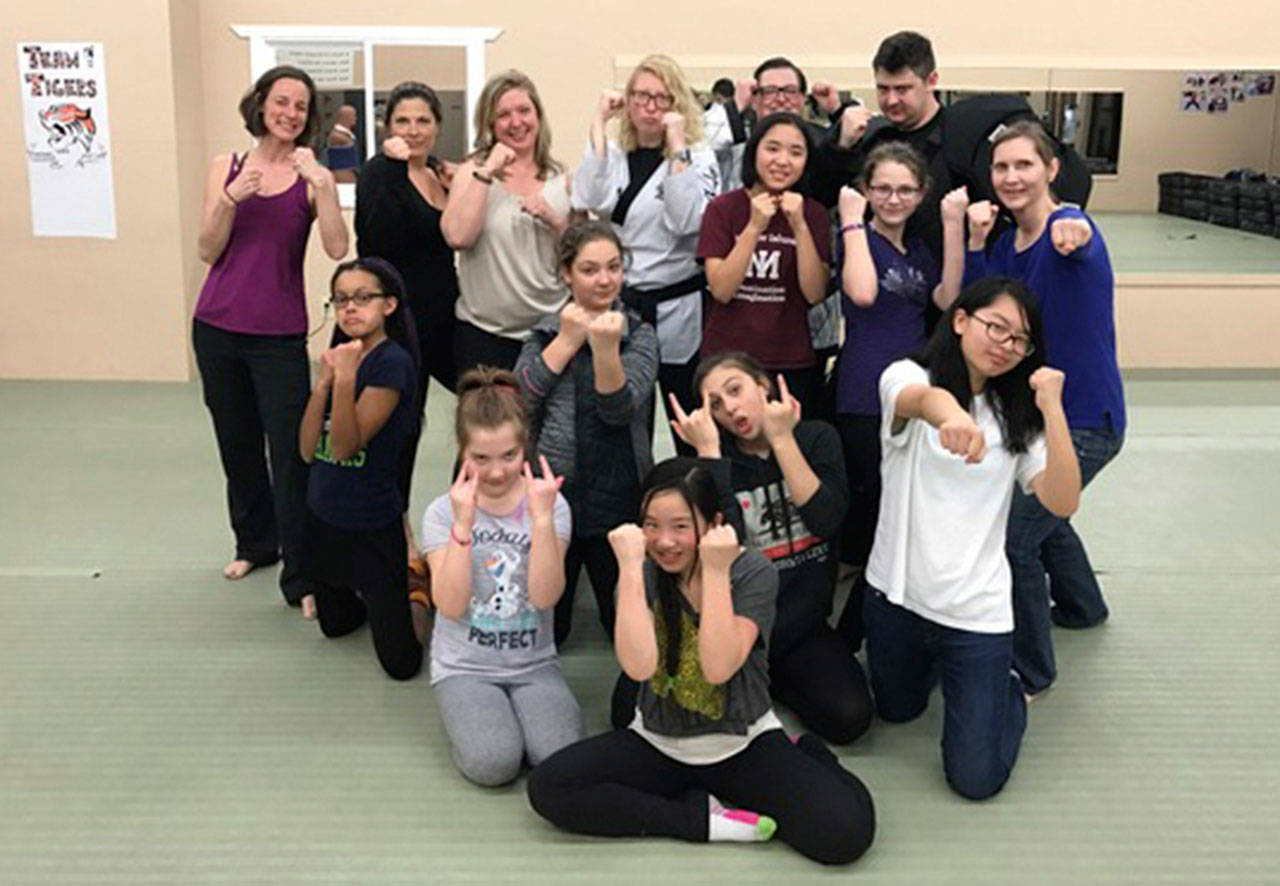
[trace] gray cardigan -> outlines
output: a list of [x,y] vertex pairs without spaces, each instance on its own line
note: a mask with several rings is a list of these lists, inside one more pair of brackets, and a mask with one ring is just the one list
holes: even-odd
[[[544,349],[559,332],[559,315],[550,315],[538,323],[525,343],[515,368],[529,412],[532,434],[537,450],[546,457],[555,472],[566,477],[566,487],[575,490],[580,445],[603,445],[603,441],[577,441],[578,428],[585,426],[628,427],[634,462],[636,487],[652,465],[650,434],[652,400],[658,365],[658,347],[655,329],[616,301],[614,309],[622,309],[627,321],[622,337],[620,355],[626,381],[621,390],[603,395],[594,390],[590,345],[585,343],[561,373],[553,373],[541,356]],[[592,494],[622,496],[625,490],[599,489],[593,481]],[[620,514],[619,522],[636,519],[634,514]],[[593,409],[594,415],[578,416],[578,409]],[[571,505],[581,496],[569,494]]]

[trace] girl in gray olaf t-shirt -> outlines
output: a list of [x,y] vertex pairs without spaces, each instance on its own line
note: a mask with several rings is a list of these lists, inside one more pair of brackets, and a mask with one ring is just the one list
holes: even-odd
[[571,536],[570,510],[559,490],[561,481],[541,458],[541,477],[535,477],[525,457],[528,438],[522,398],[514,376],[505,371],[477,368],[459,379],[456,425],[461,467],[452,488],[429,505],[423,519],[422,540],[432,576],[432,592],[437,610],[431,645],[431,680],[456,764],[464,776],[479,784],[493,786],[514,780],[525,757],[534,765],[581,736],[580,710],[560,671],[553,636],[553,611],[564,590],[564,555]]

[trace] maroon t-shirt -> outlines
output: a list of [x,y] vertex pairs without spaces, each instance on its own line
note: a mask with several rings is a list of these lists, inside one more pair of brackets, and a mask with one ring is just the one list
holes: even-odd
[[[705,323],[701,352],[705,356],[728,350],[742,350],[758,359],[765,368],[778,370],[812,367],[815,363],[808,322],[809,305],[799,286],[794,232],[780,209],[758,240],[742,284],[728,304],[711,299]],[[698,259],[727,257],[750,218],[750,199],[746,189],[738,189],[715,198],[704,213],[697,252]],[[830,262],[830,237],[826,210],[814,199],[804,198],[804,214],[819,256],[825,264]]]

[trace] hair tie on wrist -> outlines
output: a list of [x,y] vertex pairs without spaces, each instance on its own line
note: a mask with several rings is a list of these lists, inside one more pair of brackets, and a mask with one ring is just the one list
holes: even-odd
[[450,532],[450,536],[453,542],[454,542],[460,546],[466,547],[471,545],[472,541],[469,537],[465,540],[458,538],[452,526]]
[[851,231],[865,230],[866,226],[864,222],[859,221],[846,224],[841,227],[841,233],[842,235]]

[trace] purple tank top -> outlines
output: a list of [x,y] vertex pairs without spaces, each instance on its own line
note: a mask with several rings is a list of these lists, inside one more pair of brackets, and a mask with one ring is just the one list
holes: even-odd
[[[299,175],[291,188],[272,196],[253,195],[236,206],[230,236],[221,254],[210,269],[196,305],[195,319],[229,332],[268,335],[305,334],[307,327],[303,263],[312,217],[305,180]],[[245,158],[233,156],[226,182],[230,183],[242,169]]]

